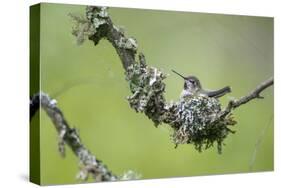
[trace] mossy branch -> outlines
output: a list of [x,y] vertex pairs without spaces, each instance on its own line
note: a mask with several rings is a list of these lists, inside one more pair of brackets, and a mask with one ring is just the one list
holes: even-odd
[[235,100],[230,100],[227,107],[226,108],[222,113],[221,116],[224,116],[228,114],[233,110],[238,107],[249,102],[254,99],[261,99],[265,98],[261,96],[261,92],[268,88],[268,87],[272,86],[274,82],[273,77],[272,77],[258,85],[256,88],[247,95],[244,96],[239,99]]
[[69,146],[76,156],[78,157],[81,164],[81,170],[78,175],[78,177],[84,180],[87,179],[90,173],[96,181],[110,181],[117,180],[117,176],[112,173],[104,164],[93,155],[91,153],[83,144],[75,128],[71,128],[65,118],[61,110],[57,106],[56,100],[52,99],[45,93],[41,92],[40,95],[41,106],[47,114],[54,124],[59,136],[59,150],[63,157],[65,155],[65,151],[64,147],[65,143]]
[[93,41],[96,46],[102,38],[106,38],[114,47],[121,60],[122,63],[125,70],[131,65],[135,63],[135,57],[137,50],[138,45],[135,39],[131,38],[125,37],[124,33],[122,29],[114,25],[113,24],[110,18],[106,7],[102,7],[86,6],[86,19],[81,18],[80,16],[76,16],[70,13],[70,15],[76,23],[76,24],[73,28],[72,34],[77,37],[77,43],[79,44],[83,43],[86,38]]
[[79,44],[87,38],[92,41],[97,45],[101,39],[107,39],[113,46],[119,56],[125,70],[126,80],[128,81],[132,95],[127,98],[132,109],[138,112],[144,113],[147,117],[153,121],[156,127],[162,123],[169,124],[173,131],[172,139],[176,145],[181,144],[193,144],[198,151],[209,148],[215,143],[217,143],[217,147],[220,154],[223,141],[229,133],[235,133],[229,128],[237,123],[231,115],[232,110],[246,103],[255,98],[259,98],[259,93],[268,87],[273,81],[259,87],[257,91],[250,94],[236,101],[231,101],[226,109],[222,110],[218,99],[201,96],[194,96],[184,100],[181,99],[176,102],[167,102],[164,96],[165,90],[165,85],[163,81],[167,76],[157,68],[147,66],[145,56],[140,52],[138,52],[138,46],[135,38],[125,36],[124,31],[113,23],[105,7],[87,6],[85,17],[82,21],[72,16],[76,22],[73,28],[73,33],[77,38]]
[[[57,106],[57,100],[51,99],[48,95],[43,92],[34,94],[30,101],[30,109],[34,114],[39,108],[39,103],[47,114],[52,121],[56,129],[59,136],[59,140],[58,145],[59,151],[63,158],[65,155],[65,143],[69,146],[73,152],[79,159],[80,163],[79,164],[80,170],[77,176],[78,179],[87,180],[90,174],[96,181],[109,181],[134,179],[138,179],[141,175],[131,170],[128,171],[121,176],[117,176],[112,173],[102,161],[98,159],[84,146],[78,133],[75,128],[71,128],[65,118],[61,110]],[[36,108],[33,107],[36,102]]]

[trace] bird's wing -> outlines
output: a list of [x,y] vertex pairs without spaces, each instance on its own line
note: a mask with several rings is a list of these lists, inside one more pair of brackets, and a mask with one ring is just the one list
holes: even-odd
[[214,91],[210,90],[204,90],[204,91],[208,97],[212,97],[217,98],[224,96],[226,94],[231,92],[231,88],[228,86],[226,87],[225,87],[221,89],[217,90],[212,90]]

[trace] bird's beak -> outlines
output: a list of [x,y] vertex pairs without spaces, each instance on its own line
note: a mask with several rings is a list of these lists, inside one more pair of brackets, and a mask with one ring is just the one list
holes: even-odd
[[172,72],[176,73],[178,75],[184,79],[185,79],[185,77],[174,70],[172,68]]

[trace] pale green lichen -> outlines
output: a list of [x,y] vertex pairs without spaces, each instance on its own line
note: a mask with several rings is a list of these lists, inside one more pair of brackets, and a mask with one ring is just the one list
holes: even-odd
[[142,176],[142,175],[132,170],[129,170],[126,172],[117,179],[122,180],[136,180],[141,178]]
[[128,49],[132,49],[133,51],[137,51],[138,45],[136,39],[132,38],[128,38],[122,37],[120,39],[115,41],[115,45],[116,44],[118,48]]
[[134,94],[130,96],[129,95],[128,99],[130,106],[138,112],[143,112],[157,125],[161,123],[161,118],[164,112],[165,99],[163,95],[165,90],[165,85],[162,81],[167,77],[162,72],[157,69],[153,67],[149,67],[143,62],[141,63],[136,63],[129,66],[126,72],[126,79],[128,80],[131,92]]
[[83,43],[88,37],[96,32],[96,28],[85,18],[81,16],[73,14],[69,14],[69,15],[72,19],[74,22],[74,26],[72,28],[72,34],[76,37],[76,41],[78,45],[84,44]]
[[100,40],[105,36],[107,32],[105,31],[107,30],[109,25],[111,25],[111,23],[108,12],[107,11],[107,7],[88,6],[87,5],[86,12],[86,17],[88,21],[92,24],[95,29],[95,32],[88,36],[89,39],[93,41],[96,46]]
[[224,117],[220,117],[221,107],[219,100],[205,96],[194,96],[186,99],[182,99],[177,102],[170,103],[166,103],[165,99],[163,95],[165,91],[165,85],[162,80],[166,77],[162,72],[155,68],[146,66],[144,63],[138,63],[130,66],[126,74],[126,77],[129,83],[131,91],[134,95],[129,96],[128,99],[130,106],[138,112],[144,112],[148,117],[154,121],[155,125],[163,123],[169,124],[172,128],[172,140],[176,145],[181,144],[193,144],[196,150],[201,151],[203,149],[207,149],[217,143],[218,152],[221,153],[223,141],[229,133],[235,132],[228,128],[236,123],[230,115]]
[[72,14],[69,14],[75,23],[72,29],[72,33],[77,39],[77,44],[80,45],[87,39],[94,36],[98,38],[94,41],[99,41],[101,37],[100,34],[99,29],[100,31],[101,26],[108,24],[108,18],[109,16],[106,7],[96,7],[88,6],[86,12],[86,17],[81,16]]
[[88,6],[86,8],[86,16],[87,20],[92,21],[94,20],[92,19],[98,18],[103,19],[107,19],[109,16],[108,11],[107,13],[108,8],[106,7],[89,6]]
[[153,121],[156,126],[162,123],[169,124],[173,129],[172,139],[175,144],[193,144],[198,151],[209,148],[216,143],[220,153],[223,141],[229,133],[233,133],[229,126],[236,123],[230,115],[220,116],[221,112],[220,102],[214,98],[199,96],[195,96],[173,103],[167,103],[164,97],[165,89],[165,85],[163,81],[166,77],[166,75],[154,67],[147,66],[143,55],[139,53],[140,61],[136,62],[135,57],[138,46],[135,38],[125,38],[123,30],[111,23],[106,7],[100,7],[88,6],[86,10],[86,19],[82,19],[78,17],[74,19],[78,23],[74,29],[74,33],[79,43],[83,42],[87,37],[96,44],[104,37],[111,42],[116,49],[123,63],[126,73],[126,78],[129,84],[132,95],[127,98],[131,107],[138,112],[142,112]]
[[123,37],[125,35],[125,31],[124,27],[113,25],[112,25],[114,30],[116,30],[120,32]]
[[218,152],[221,153],[223,141],[229,133],[235,132],[228,128],[229,125],[233,125],[236,123],[231,116],[227,116],[223,118],[220,118],[219,115],[221,111],[221,107],[219,102],[217,99],[204,96],[194,96],[184,100],[180,100],[180,101],[171,105],[166,114],[171,115],[165,118],[165,122],[169,123],[173,129],[172,139],[176,146],[179,144],[193,144],[198,151],[202,151],[202,149],[207,149],[214,145],[214,143],[217,143]]

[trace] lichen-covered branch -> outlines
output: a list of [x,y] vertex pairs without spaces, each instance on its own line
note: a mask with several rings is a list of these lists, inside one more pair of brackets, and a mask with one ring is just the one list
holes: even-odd
[[247,103],[254,99],[261,99],[265,98],[261,96],[261,92],[265,90],[267,88],[273,85],[274,81],[272,77],[258,85],[253,91],[251,91],[248,95],[244,96],[237,100],[230,100],[227,107],[226,108],[222,113],[221,115],[224,116],[230,113],[233,109],[237,108],[242,105]]
[[58,146],[60,154],[64,157],[65,155],[65,144],[67,144],[79,159],[80,163],[80,170],[78,174],[77,173],[77,178],[83,180],[87,180],[90,174],[97,181],[106,181],[125,180],[129,180],[138,179],[142,176],[134,171],[129,170],[120,176],[115,175],[108,169],[106,165],[103,164],[101,160],[97,159],[82,143],[79,135],[75,129],[70,127],[65,118],[61,110],[57,106],[57,101],[50,98],[46,93],[40,92],[42,93],[37,93],[33,95],[30,100],[30,117],[30,121],[35,113],[39,110],[40,104],[47,114],[52,121],[58,133],[59,137],[59,141]]
[[64,156],[65,155],[65,151],[64,147],[65,143],[69,146],[76,156],[78,157],[81,164],[81,170],[78,175],[78,179],[79,178],[84,180],[87,179],[89,174],[93,176],[96,181],[112,181],[117,180],[117,176],[115,175],[99,160],[84,146],[76,130],[76,129],[70,127],[65,118],[61,110],[57,106],[56,100],[52,99],[45,93],[41,92],[40,95],[41,106],[45,111],[54,124],[59,136],[59,149],[60,153]]
[[164,96],[165,90],[165,84],[163,81],[167,76],[157,68],[147,66],[145,56],[137,50],[138,46],[135,38],[125,36],[124,31],[113,23],[105,7],[87,6],[85,18],[71,15],[76,23],[73,29],[73,35],[75,35],[79,44],[87,38],[92,41],[96,46],[101,39],[106,39],[113,45],[119,56],[125,71],[126,79],[128,82],[132,95],[127,98],[132,109],[138,112],[144,113],[147,117],[153,121],[156,127],[162,123],[169,124],[173,131],[172,139],[175,144],[193,144],[198,151],[209,148],[216,142],[218,150],[220,153],[223,141],[229,133],[235,133],[229,128],[237,123],[233,118],[231,112],[233,109],[255,98],[259,98],[259,93],[268,87],[266,84],[259,87],[257,91],[251,94],[251,96],[246,96],[237,101],[231,101],[229,106],[223,111],[221,105],[218,99],[202,96],[192,96],[184,100],[181,99],[176,102],[167,102]]
[[86,11],[86,19],[81,18],[81,17],[70,14],[70,16],[77,22],[73,29],[73,33],[77,38],[77,43],[80,44],[88,37],[88,39],[93,41],[96,46],[102,38],[106,38],[115,48],[123,64],[124,69],[127,69],[131,65],[135,63],[135,57],[137,50],[137,41],[133,38],[126,38],[122,29],[114,25],[113,24],[110,18],[106,7],[87,6]]

